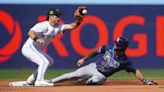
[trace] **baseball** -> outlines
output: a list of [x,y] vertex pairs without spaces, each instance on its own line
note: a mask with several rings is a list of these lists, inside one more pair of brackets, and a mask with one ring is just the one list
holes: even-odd
[[87,13],[87,9],[83,9],[82,11],[82,15],[83,13],[84,15]]

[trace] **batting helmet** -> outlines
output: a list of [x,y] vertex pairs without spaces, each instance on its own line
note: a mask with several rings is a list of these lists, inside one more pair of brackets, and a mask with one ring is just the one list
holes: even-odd
[[114,41],[117,47],[117,49],[115,50],[121,51],[125,51],[127,48],[129,44],[129,42],[127,38],[119,37],[119,39],[118,37],[116,41]]

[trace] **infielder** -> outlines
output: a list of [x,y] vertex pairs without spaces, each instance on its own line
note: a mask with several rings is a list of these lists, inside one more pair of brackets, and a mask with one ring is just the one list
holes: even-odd
[[48,45],[55,36],[60,33],[65,33],[66,31],[74,29],[82,22],[84,16],[85,15],[80,13],[80,10],[87,8],[83,6],[77,8],[74,14],[75,18],[75,22],[68,24],[63,24],[59,25],[60,17],[62,13],[58,10],[60,9],[50,9],[48,12],[46,21],[44,21],[35,25],[29,30],[28,35],[29,37],[25,43],[22,48],[22,54],[28,59],[34,63],[38,65],[38,69],[30,76],[28,78],[26,82],[15,82],[8,84],[11,86],[26,86],[30,85],[41,86],[52,86],[55,84],[45,81],[44,76],[48,66],[52,64],[53,63],[53,59],[47,54],[42,51],[43,49],[44,48],[48,46]]
[[103,84],[106,79],[113,74],[121,70],[125,70],[125,71],[134,73],[137,79],[138,79],[144,83],[142,84],[154,85],[152,84],[157,84],[157,83],[151,80],[148,80],[143,77],[139,70],[133,67],[131,62],[130,61],[127,57],[125,53],[126,50],[129,44],[129,42],[127,38],[119,37],[115,43],[114,47],[112,49],[107,45],[101,47],[95,51],[92,52],[87,56],[81,59],[77,62],[78,67],[79,66],[85,62],[85,61],[98,55],[98,60],[97,58],[94,62],[80,68],[73,72],[65,74],[50,80],[52,82],[55,84],[56,83],[62,82],[68,80],[74,80],[79,83],[82,82],[85,84]]

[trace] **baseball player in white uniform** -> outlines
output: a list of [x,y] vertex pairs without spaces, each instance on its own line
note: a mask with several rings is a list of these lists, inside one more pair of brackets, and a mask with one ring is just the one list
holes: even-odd
[[82,22],[84,15],[80,14],[80,10],[85,8],[87,7],[81,6],[77,8],[74,15],[76,20],[75,21],[75,22],[68,24],[59,24],[61,14],[63,14],[58,10],[60,9],[49,9],[47,16],[47,17],[46,21],[44,21],[35,25],[29,30],[28,35],[29,37],[25,43],[22,48],[22,54],[28,59],[34,63],[38,65],[38,69],[30,76],[28,78],[26,82],[13,82],[8,85],[13,86],[26,86],[30,85],[39,86],[52,86],[55,84],[51,83],[50,83],[44,79],[44,76],[47,69],[49,65],[53,64],[53,59],[47,54],[42,51],[51,41],[57,34],[66,32],[66,31],[74,29]]

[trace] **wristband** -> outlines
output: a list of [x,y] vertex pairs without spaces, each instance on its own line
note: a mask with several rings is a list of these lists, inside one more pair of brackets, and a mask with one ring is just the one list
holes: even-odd
[[83,19],[83,17],[76,17],[75,23],[78,25],[76,26],[80,25]]
[[76,24],[79,25],[82,23],[79,21],[77,21]]
[[82,21],[83,20],[80,20],[76,19],[75,23],[78,25],[80,25]]

